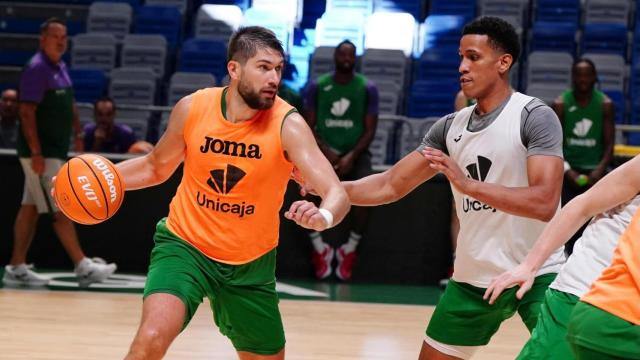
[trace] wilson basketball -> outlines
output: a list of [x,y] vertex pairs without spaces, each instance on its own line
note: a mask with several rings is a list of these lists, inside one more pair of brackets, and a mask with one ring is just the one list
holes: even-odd
[[78,223],[87,225],[96,224],[106,220],[115,214],[122,204],[124,192],[122,180],[118,170],[111,161],[101,156],[93,154],[83,154],[71,159],[61,167],[56,177],[54,192],[57,206],[67,217]]

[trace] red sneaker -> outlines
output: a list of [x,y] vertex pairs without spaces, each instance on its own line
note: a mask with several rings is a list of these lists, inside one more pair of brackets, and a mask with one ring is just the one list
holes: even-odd
[[338,264],[336,270],[336,274],[338,278],[344,281],[347,281],[351,279],[352,275],[353,266],[355,262],[356,258],[356,252],[354,251],[347,253],[343,250],[344,245],[337,249],[337,254]]
[[330,276],[332,271],[331,263],[334,257],[335,251],[331,246],[327,245],[322,253],[312,250],[312,262],[314,266],[315,270],[315,274],[318,279],[324,279]]

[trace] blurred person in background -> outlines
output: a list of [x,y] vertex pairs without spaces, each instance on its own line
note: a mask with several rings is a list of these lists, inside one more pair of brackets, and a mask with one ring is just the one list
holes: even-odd
[[[572,87],[563,92],[554,102],[553,107],[563,125],[563,150],[565,162],[565,173],[563,186],[562,201],[563,206],[574,198],[587,190],[605,175],[613,157],[613,152],[615,132],[613,102],[601,91],[596,89],[597,73],[594,63],[590,59],[583,58],[577,60],[572,67]],[[565,246],[565,251],[570,255],[575,241],[581,236],[584,227],[577,232]]]
[[138,141],[134,132],[128,125],[115,123],[116,109],[115,102],[109,97],[102,97],[97,100],[94,105],[94,115],[95,123],[91,124],[87,124],[84,128],[84,146],[86,151],[109,153],[148,153],[153,149],[153,145],[145,141]]
[[14,89],[7,89],[2,92],[0,99],[0,148],[14,148],[16,147],[19,119],[18,112],[17,91]]

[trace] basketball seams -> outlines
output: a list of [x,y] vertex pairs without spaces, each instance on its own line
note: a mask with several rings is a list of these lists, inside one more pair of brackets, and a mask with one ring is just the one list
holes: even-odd
[[[70,167],[71,169],[71,162],[75,159],[72,159],[68,162],[67,167],[67,180],[69,184],[68,184],[72,191],[77,201],[83,209],[88,215],[94,219],[99,221],[100,219],[94,216],[85,206],[78,195],[77,194],[75,189],[71,180]],[[74,219],[74,221],[81,223],[83,222]],[[74,217],[68,216],[72,219]]]
[[[76,157],[83,162],[90,170],[94,176],[103,195],[104,202],[106,207],[106,211],[105,218],[103,219],[97,219],[100,220],[105,220],[109,218],[109,204],[106,193],[98,176],[94,170],[90,163],[85,160],[81,154],[80,156]],[[100,156],[94,155],[98,158],[102,158]],[[107,162],[104,163],[107,164]]]

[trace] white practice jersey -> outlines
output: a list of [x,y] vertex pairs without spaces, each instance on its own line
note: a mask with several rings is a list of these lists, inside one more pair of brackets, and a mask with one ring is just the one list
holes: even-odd
[[[546,223],[534,219],[509,214],[501,211],[459,192],[452,186],[456,209],[460,222],[460,230],[457,243],[453,280],[469,284],[486,289],[493,278],[521,263],[542,231]],[[473,179],[509,187],[529,187],[527,172],[527,150],[521,140],[521,114],[524,108],[533,98],[520,93],[514,93],[505,107],[493,123],[483,130],[472,132],[466,128],[474,106],[466,108],[457,113],[452,123],[446,138],[446,146],[452,159]],[[538,275],[557,272],[565,260],[563,249],[559,248],[549,259],[539,271]]]
[[629,224],[633,216],[640,205],[640,195],[629,201],[594,217],[574,245],[573,252],[550,287],[551,288],[581,297],[590,289],[592,283],[599,277],[603,270],[611,264],[614,250],[618,243],[620,237]]

